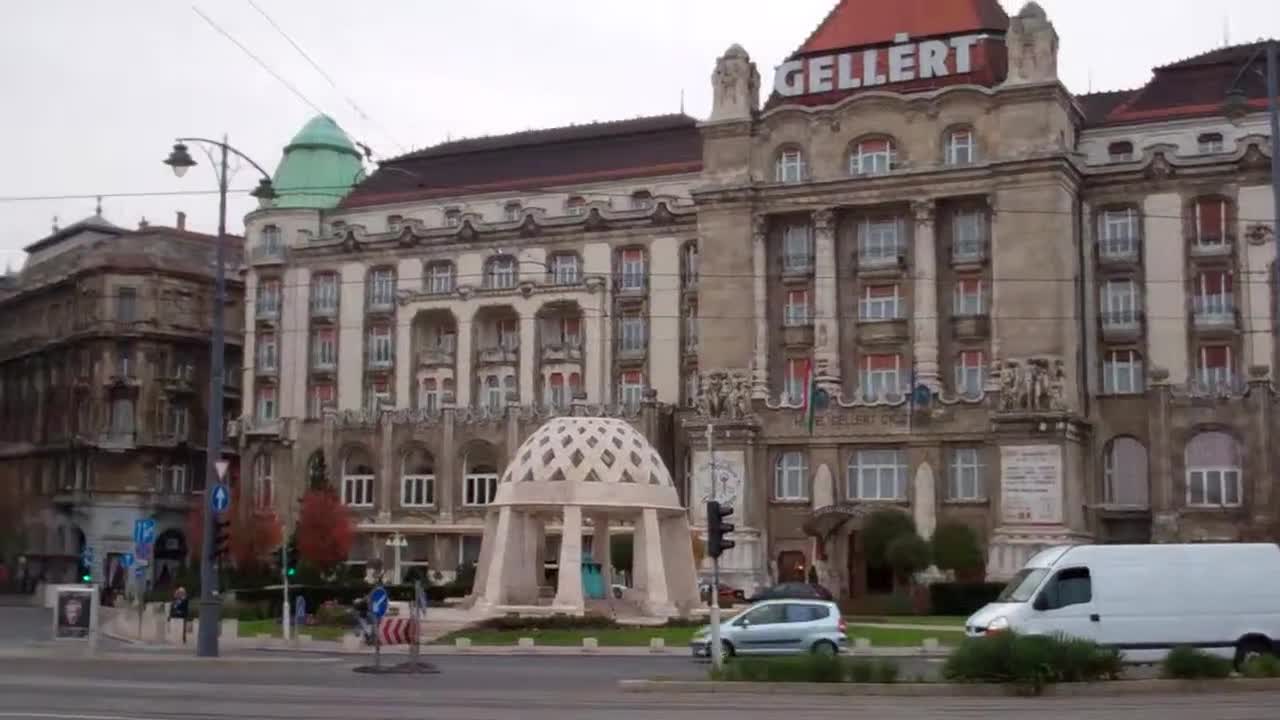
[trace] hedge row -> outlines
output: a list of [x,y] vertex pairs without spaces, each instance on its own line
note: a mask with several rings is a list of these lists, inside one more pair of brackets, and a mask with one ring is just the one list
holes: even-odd
[[[314,613],[323,603],[334,602],[340,605],[349,606],[359,599],[368,597],[373,588],[366,584],[348,584],[350,585],[290,586],[290,603],[296,607],[299,598],[304,599],[308,612]],[[259,608],[264,606],[268,609],[267,618],[280,615],[283,598],[281,589],[256,588],[235,591],[237,606]],[[434,605],[443,603],[447,598],[464,597],[470,592],[471,588],[458,583],[449,583],[444,585],[434,585],[423,587],[428,603]],[[414,598],[414,585],[385,585],[391,600],[395,602],[412,602]]]
[[969,616],[990,602],[994,602],[1006,585],[1002,583],[979,582],[975,583],[946,582],[929,585],[929,603],[931,614],[944,615]]

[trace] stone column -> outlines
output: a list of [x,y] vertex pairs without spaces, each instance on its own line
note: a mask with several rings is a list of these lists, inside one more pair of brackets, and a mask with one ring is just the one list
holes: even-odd
[[611,597],[612,571],[611,545],[609,527],[609,517],[607,513],[597,513],[592,516],[593,532],[593,560],[599,563],[606,593]]
[[535,376],[537,368],[536,321],[536,311],[529,302],[520,305],[519,328],[519,359],[517,384],[519,395],[519,402],[527,404],[535,402]]
[[582,509],[578,505],[564,506],[559,565],[558,587],[554,602],[557,606],[581,609],[585,609],[581,565]]
[[657,512],[656,508],[645,508],[642,512],[641,523],[644,527],[645,553],[644,557],[646,578],[645,595],[649,608],[664,608],[670,604],[669,594],[665,570],[665,555]]
[[[766,243],[768,228],[768,217],[761,215],[754,218],[752,230],[753,254],[752,264],[753,270],[753,290],[755,329],[754,362],[756,373],[760,376],[768,378],[769,335],[768,330],[767,282],[768,273]],[[700,330],[708,324],[700,318],[699,323]],[[699,304],[700,313],[705,305]]]
[[455,404],[464,407],[472,405],[474,354],[474,309],[468,305],[464,305],[458,309],[457,325],[458,329],[455,366]]
[[812,216],[814,231],[814,344],[814,357],[817,368],[822,371],[823,383],[829,393],[841,387],[839,312],[837,277],[837,258],[835,236],[835,213],[829,208],[815,211]]
[[396,488],[401,469],[395,452],[393,427],[389,413],[382,413],[377,422],[379,437],[379,457],[375,505],[378,522],[390,522],[397,495]]
[[604,402],[606,377],[607,373],[602,361],[606,350],[605,330],[606,320],[600,307],[583,308],[581,318],[583,333],[583,388],[589,403],[599,403]]
[[510,553],[517,550],[513,545],[511,533],[512,519],[512,509],[507,506],[499,508],[494,521],[494,514],[490,513],[486,522],[485,544],[492,547],[483,549],[480,565],[485,572],[484,579],[484,597],[488,603],[498,605],[504,604],[506,588],[510,586],[507,569],[510,562]]
[[1148,466],[1151,485],[1149,492],[1152,517],[1151,538],[1152,542],[1177,542],[1177,504],[1174,499],[1175,484],[1172,477],[1178,468],[1172,461],[1172,452],[1181,452],[1172,448],[1170,421],[1170,379],[1168,370],[1154,366],[1149,373],[1150,384],[1147,393],[1148,423],[1150,436],[1148,446]]
[[913,355],[918,384],[923,384],[936,391],[941,389],[938,352],[939,306],[937,295],[937,260],[934,229],[935,205],[932,200],[914,202],[912,208],[914,218],[913,285]]
[[442,442],[440,454],[433,458],[435,462],[434,468],[436,476],[436,504],[439,514],[439,521],[444,524],[452,523],[454,511],[457,504],[456,497],[460,476],[457,470],[458,461],[455,437],[456,407],[452,401],[448,400],[441,403],[442,413]]

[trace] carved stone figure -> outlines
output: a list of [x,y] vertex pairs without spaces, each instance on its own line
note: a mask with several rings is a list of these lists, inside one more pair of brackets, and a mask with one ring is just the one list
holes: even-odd
[[750,373],[742,371],[709,370],[703,373],[700,379],[698,396],[696,405],[700,416],[709,419],[740,419],[748,417],[752,414],[752,398],[755,391],[756,382]]
[[1006,85],[1052,81],[1057,79],[1057,58],[1059,38],[1045,11],[1036,2],[1029,2],[1010,22],[1009,29],[1005,37],[1009,61]]
[[1058,411],[1066,411],[1068,407],[1066,395],[1066,391],[1067,381],[1065,371],[1065,364],[1061,359],[1054,362],[1055,369],[1053,379],[1050,385],[1050,396],[1051,409]]
[[1017,363],[1007,362],[1002,367],[1000,371],[1000,386],[1001,390],[1000,403],[1000,409],[1006,411],[1013,410],[1017,407],[1018,368]]
[[1031,358],[1023,360],[1008,360],[999,368],[1001,393],[999,407],[1001,411],[1025,411],[1029,412],[1048,411],[1062,412],[1068,409],[1065,364],[1061,359]]
[[710,118],[711,122],[722,121],[749,120],[758,109],[760,79],[759,72],[747,53],[741,46],[734,44],[718,60],[712,77],[713,93],[713,106]]

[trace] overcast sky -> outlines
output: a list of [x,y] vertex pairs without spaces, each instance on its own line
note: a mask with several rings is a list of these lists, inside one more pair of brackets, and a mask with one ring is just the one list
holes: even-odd
[[[803,42],[836,0],[424,0],[254,0],[334,80],[335,90],[247,0],[197,0],[196,6],[351,133],[385,158],[444,139],[678,111],[682,96],[688,113],[705,118],[710,106],[710,77],[715,59],[734,41],[743,45],[759,66],[766,88],[772,83],[772,68]],[[204,191],[216,186],[206,160],[180,181],[161,163],[176,135],[230,136],[231,142],[272,172],[285,142],[318,110],[298,98],[180,0],[5,0],[0,5],[0,94],[5,108],[0,117],[5,159],[0,178],[0,264],[22,265],[22,248],[48,233],[55,215],[64,226],[94,212],[93,198],[13,201],[12,196],[104,195],[103,214],[112,222],[133,228],[141,218],[172,225],[176,209],[188,212],[190,227],[211,232],[216,228],[216,195],[109,197],[113,193]],[[1280,34],[1280,1],[1265,0],[1040,0],[1061,37],[1060,74],[1071,91],[1129,88],[1145,83],[1151,67],[1223,45],[1224,36],[1237,43]],[[238,233],[252,201],[242,194],[232,200],[228,229]],[[251,168],[242,168],[232,184],[245,189],[256,181]],[[1007,12],[1016,13],[1022,0],[1002,0]]]

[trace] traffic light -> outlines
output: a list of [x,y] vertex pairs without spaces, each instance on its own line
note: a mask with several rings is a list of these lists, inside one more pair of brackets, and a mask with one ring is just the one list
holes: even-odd
[[286,560],[285,575],[288,577],[293,577],[297,575],[298,559],[298,553],[296,544],[291,544],[287,547],[286,554]]
[[724,522],[724,519],[733,514],[732,508],[722,506],[718,501],[710,500],[706,504],[708,535],[707,550],[709,557],[718,558],[726,550],[734,547],[735,543],[725,537],[736,528],[733,524]]
[[79,575],[82,583],[89,584],[93,582],[92,569],[94,557],[93,552],[91,547],[85,546],[82,550],[79,560]]
[[213,557],[216,560],[223,560],[227,555],[229,550],[230,534],[230,521],[219,519],[215,521]]

